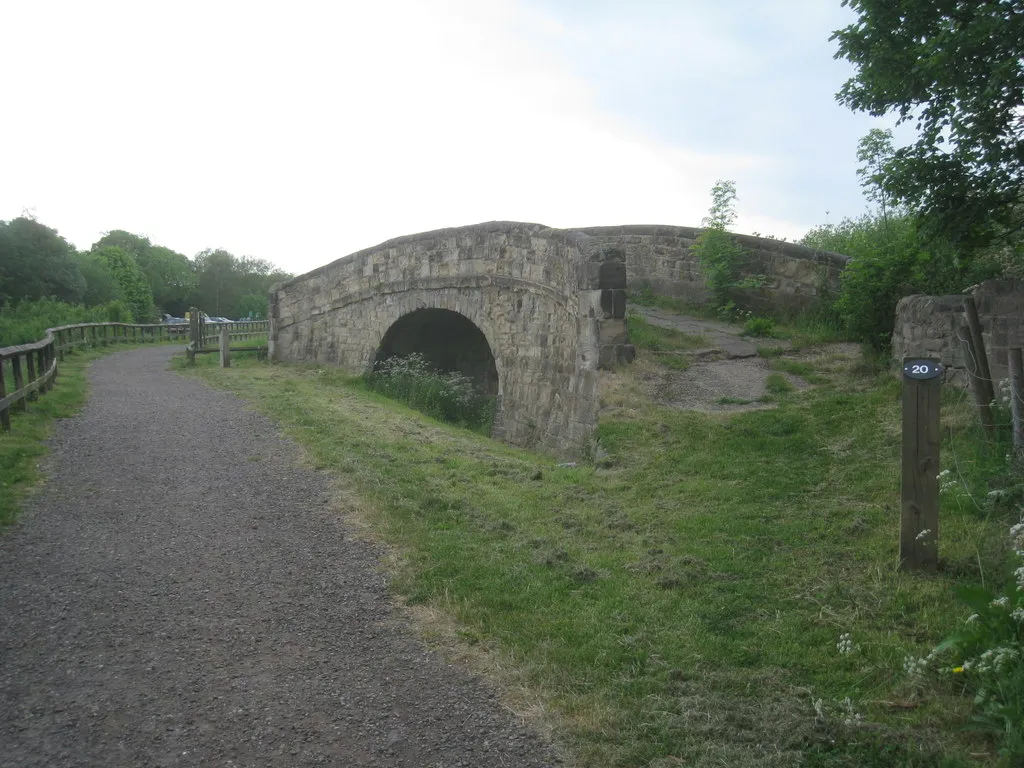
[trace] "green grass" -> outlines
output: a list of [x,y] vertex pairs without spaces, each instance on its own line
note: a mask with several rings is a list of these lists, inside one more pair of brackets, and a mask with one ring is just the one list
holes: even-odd
[[712,306],[705,304],[698,304],[684,299],[661,295],[657,295],[648,289],[637,291],[630,291],[627,296],[629,303],[666,310],[680,314],[684,314],[712,319],[717,319],[718,315]]
[[629,341],[640,350],[650,352],[657,361],[666,367],[677,370],[687,370],[691,362],[689,356],[684,352],[708,346],[708,340],[702,335],[688,334],[677,330],[664,328],[648,323],[641,315],[631,312],[628,319]]
[[112,347],[107,349],[85,350],[67,356],[60,365],[58,378],[54,389],[27,403],[27,411],[23,412],[16,405],[11,414],[11,431],[0,433],[0,529],[16,520],[24,496],[37,484],[40,478],[39,465],[46,453],[45,441],[49,436],[55,420],[72,416],[83,406],[87,395],[86,370],[88,364],[116,348]]
[[[427,636],[473,658],[507,687],[512,707],[550,723],[579,766],[952,766],[977,764],[995,749],[985,736],[964,730],[972,700],[952,679],[915,680],[902,672],[905,655],[923,655],[966,616],[951,593],[955,584],[976,579],[1002,558],[1007,513],[980,515],[968,505],[943,507],[942,569],[932,577],[898,571],[900,385],[890,378],[858,375],[844,362],[826,359],[815,370],[825,381],[810,391],[781,393],[777,408],[723,416],[667,409],[648,403],[601,424],[602,466],[557,467],[555,459],[521,451],[436,422],[359,388],[357,379],[321,368],[242,363],[226,371],[200,365],[194,373],[253,402],[306,447],[311,464],[333,471],[348,514],[392,549],[393,588],[422,616],[433,617]],[[965,434],[964,403],[953,402],[945,416],[951,440]],[[841,633],[851,633],[857,651],[843,656],[835,646]],[[867,725],[847,727],[846,698]],[[974,466],[975,457],[961,444],[957,461]]]
[[657,352],[667,352],[674,353],[706,347],[709,342],[705,336],[685,333],[677,330],[662,327],[648,323],[640,314],[630,313],[628,320],[629,341],[639,348]]
[[[774,327],[768,335],[776,338],[789,340],[794,350],[810,348],[826,343],[849,340],[848,336],[838,320],[821,311],[807,310],[793,314],[782,315],[758,319],[774,321]],[[698,304],[684,299],[653,294],[650,289],[629,292],[628,301],[632,304],[661,309],[681,314],[722,321],[721,315],[711,304]],[[734,324],[742,327],[746,321],[736,320]],[[629,318],[632,329],[633,318]]]
[[691,363],[690,357],[684,352],[708,346],[708,340],[703,336],[660,327],[647,322],[642,316],[631,312],[628,319],[629,341],[640,350],[649,352],[662,365],[673,370],[687,370]]

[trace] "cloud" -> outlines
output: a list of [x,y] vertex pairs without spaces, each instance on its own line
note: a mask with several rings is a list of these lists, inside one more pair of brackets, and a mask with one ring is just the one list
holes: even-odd
[[[655,129],[656,124],[700,125],[707,115],[745,114],[742,103],[718,104],[668,85],[706,80],[724,87],[758,74],[758,54],[719,28],[716,17],[689,16],[671,4],[604,4],[604,16],[585,21],[559,13],[559,5],[493,0],[354,2],[144,2],[84,2],[12,4],[4,23],[10,31],[0,57],[6,100],[16,118],[0,126],[5,181],[0,190],[0,219],[34,206],[39,218],[85,249],[107,229],[129,229],[189,255],[211,246],[269,259],[293,271],[304,271],[363,247],[410,232],[495,219],[536,221],[556,227],[630,223],[699,224],[716,178],[737,178],[743,215],[774,217],[788,237],[794,228],[766,184],[792,174],[766,141],[702,142]],[[621,109],[609,94],[645,82],[641,110]],[[761,117],[772,132],[792,121],[786,104],[769,116],[770,99],[757,97]]]

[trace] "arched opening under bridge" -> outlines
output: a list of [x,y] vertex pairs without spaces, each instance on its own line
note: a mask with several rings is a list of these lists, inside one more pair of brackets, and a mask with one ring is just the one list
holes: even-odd
[[422,308],[404,315],[389,327],[382,340],[374,361],[375,365],[393,357],[419,353],[432,365],[443,372],[456,371],[472,379],[478,390],[487,395],[499,394],[498,375],[494,357],[489,344],[482,331],[471,321],[460,313],[444,309]]

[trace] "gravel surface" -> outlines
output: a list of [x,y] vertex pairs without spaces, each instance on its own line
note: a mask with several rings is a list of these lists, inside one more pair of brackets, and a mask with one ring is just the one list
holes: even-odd
[[92,366],[92,395],[82,415],[57,424],[46,485],[29,500],[21,523],[0,537],[0,766],[415,766],[419,768],[560,765],[551,748],[513,717],[484,683],[423,647],[390,600],[372,546],[351,537],[331,501],[326,478],[298,463],[299,449],[236,398],[165,369],[173,347],[153,347],[114,354]]

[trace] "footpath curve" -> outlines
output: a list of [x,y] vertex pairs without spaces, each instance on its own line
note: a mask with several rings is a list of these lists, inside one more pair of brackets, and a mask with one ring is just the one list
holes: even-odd
[[299,449],[237,398],[166,370],[172,347],[152,347],[114,354],[91,368],[91,399],[80,415],[57,424],[46,484],[29,499],[22,522],[0,537],[0,767],[44,766],[404,766],[424,768],[561,765],[551,748],[508,713],[485,684],[422,646],[390,601],[372,546],[351,537],[331,502],[326,477],[299,464]]

